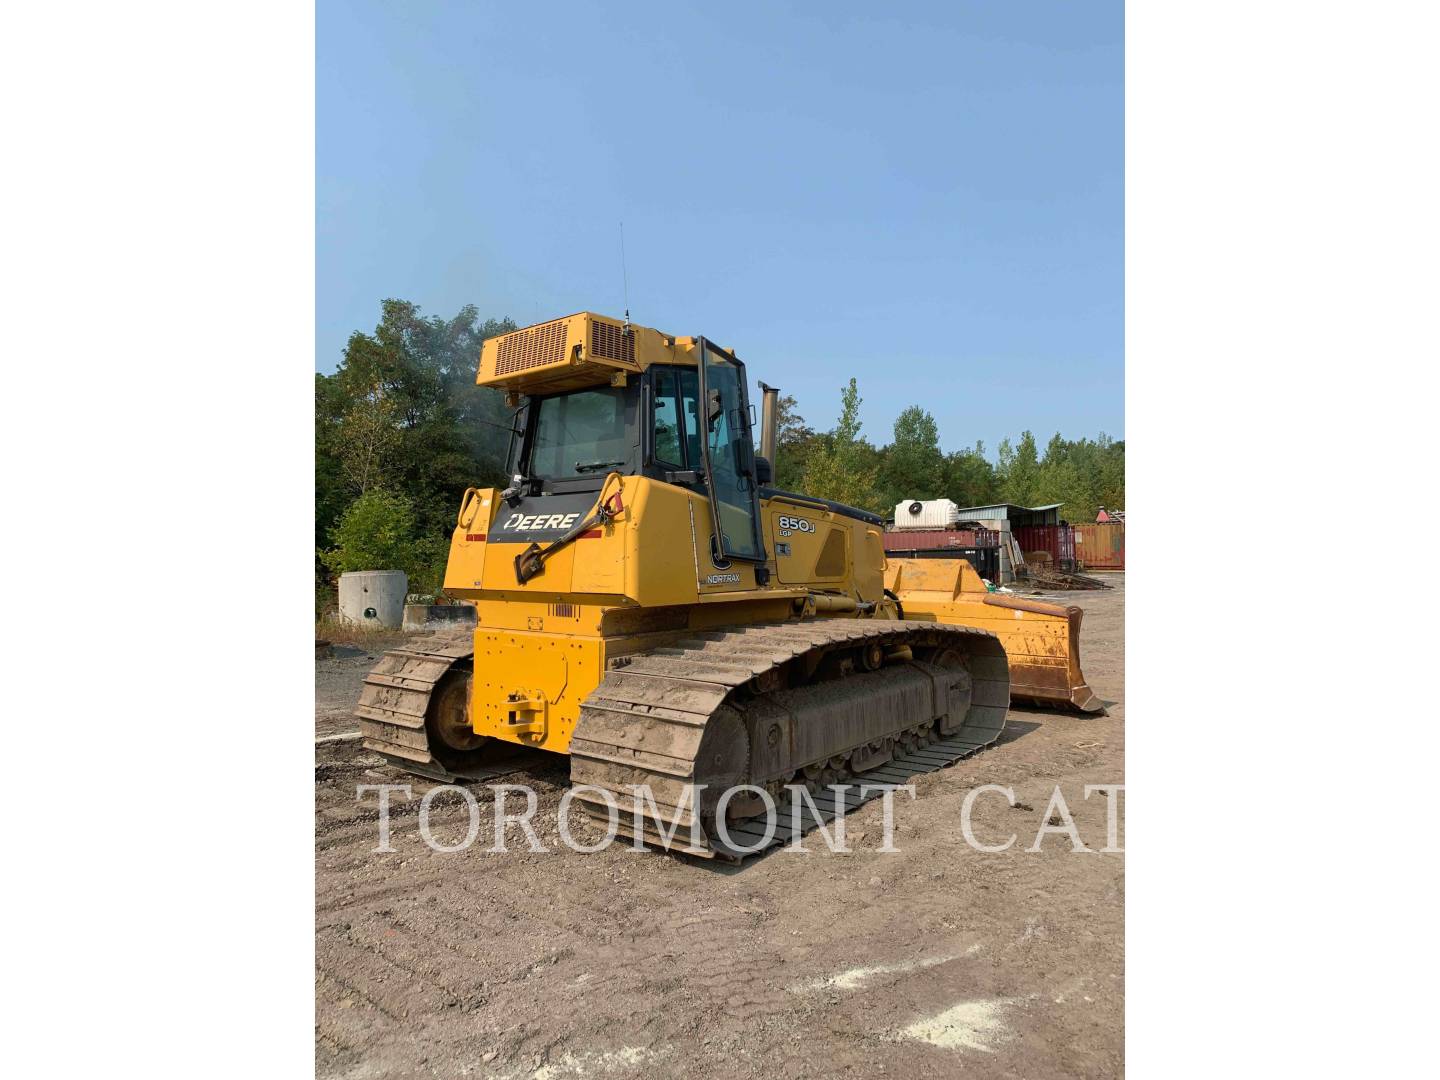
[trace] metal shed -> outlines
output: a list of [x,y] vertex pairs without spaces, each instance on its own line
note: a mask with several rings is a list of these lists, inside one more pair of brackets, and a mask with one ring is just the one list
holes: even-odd
[[1027,508],[1016,504],[1003,503],[958,509],[958,517],[960,521],[972,520],[983,521],[1001,520],[1010,522],[1012,527],[1027,526],[1060,525],[1060,510],[1063,505],[1059,503]]
[[1058,503],[1032,507],[1006,503],[959,508],[957,515],[959,521],[979,521],[1002,534],[999,552],[999,580],[1006,583],[1015,580],[1014,566],[1010,552],[1009,538],[1020,530],[1025,530],[1016,539],[1050,551],[1058,564],[1067,563],[1073,566],[1074,555],[1073,542],[1068,535],[1062,535],[1060,511],[1063,504]]

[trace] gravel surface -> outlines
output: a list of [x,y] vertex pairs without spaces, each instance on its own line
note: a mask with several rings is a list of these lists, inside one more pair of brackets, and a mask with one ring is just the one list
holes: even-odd
[[[480,835],[468,850],[433,852],[419,835],[419,800],[434,785],[390,771],[355,740],[331,739],[316,744],[316,1067],[322,1077],[593,1077],[954,1076],[1118,1076],[1123,1070],[1123,853],[1105,852],[1108,809],[1116,799],[1123,846],[1123,794],[1083,796],[1086,784],[1123,784],[1124,575],[1109,575],[1113,591],[1070,593],[1056,599],[1083,607],[1082,666],[1110,713],[1099,718],[1016,708],[998,745],[952,767],[917,779],[917,798],[895,800],[895,853],[881,853],[883,806],[871,803],[849,816],[850,854],[831,852],[811,838],[809,855],[776,852],[735,870],[617,846],[589,856],[565,849],[557,833],[557,807],[568,780],[565,759],[543,754],[507,781],[529,783],[540,795],[535,827],[548,852],[531,853],[514,827],[509,853],[491,853],[493,790],[471,784],[480,808]],[[349,711],[383,643],[368,642],[317,662],[316,739],[357,729]],[[391,808],[392,852],[378,852],[376,795],[357,800],[356,784],[408,783],[414,795]],[[428,823],[442,845],[464,840],[469,818],[459,795],[437,796]],[[1017,807],[992,790],[975,799],[972,832],[984,843],[1016,842],[1002,853],[977,852],[964,841],[960,814],[967,794],[982,783],[1012,787]],[[1057,784],[1088,851],[1075,853],[1049,803]],[[1046,818],[1056,822],[1038,852],[1028,852]],[[585,841],[600,834],[576,814],[574,834]]]

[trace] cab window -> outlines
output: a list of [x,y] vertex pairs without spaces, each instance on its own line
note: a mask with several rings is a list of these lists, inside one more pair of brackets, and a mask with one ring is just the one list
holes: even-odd
[[559,395],[538,400],[530,460],[531,474],[546,479],[571,479],[623,467],[629,459],[630,440],[627,435],[625,393],[622,389],[606,387]]
[[680,468],[684,467],[685,462],[682,450],[682,432],[677,373],[674,369],[658,371],[655,380],[654,430],[653,446],[655,458],[659,461]]
[[685,368],[680,370],[679,377],[681,405],[684,418],[687,453],[687,467],[696,470],[703,470],[703,458],[701,453],[700,436],[698,371],[692,368]]
[[659,463],[700,471],[704,466],[699,439],[698,402],[698,374],[695,368],[667,368],[655,367],[654,375],[653,456]]

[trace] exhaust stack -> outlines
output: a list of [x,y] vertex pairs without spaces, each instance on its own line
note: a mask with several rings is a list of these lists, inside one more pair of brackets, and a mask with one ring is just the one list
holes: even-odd
[[762,381],[758,384],[762,392],[761,426],[759,455],[765,458],[770,463],[772,470],[776,467],[775,456],[777,444],[778,416],[778,403],[779,389],[768,385]]

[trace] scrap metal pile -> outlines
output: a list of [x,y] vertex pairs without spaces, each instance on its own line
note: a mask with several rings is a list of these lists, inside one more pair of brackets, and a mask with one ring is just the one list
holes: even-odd
[[1028,582],[1047,591],[1058,590],[1086,590],[1109,589],[1113,587],[1096,577],[1076,572],[1061,570],[1041,561],[1027,563],[1021,572]]

